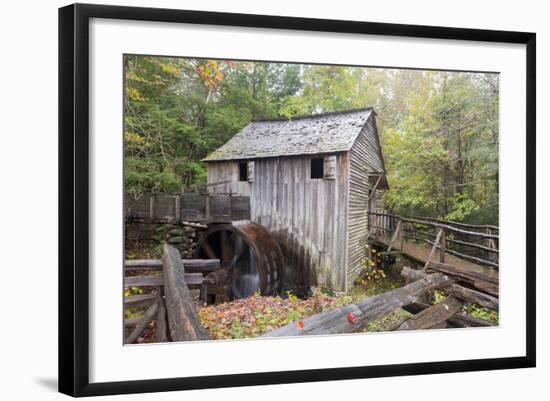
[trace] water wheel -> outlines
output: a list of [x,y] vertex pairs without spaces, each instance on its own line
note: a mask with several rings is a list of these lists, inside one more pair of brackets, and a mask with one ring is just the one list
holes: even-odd
[[231,299],[244,298],[259,290],[260,294],[266,296],[279,294],[282,285],[283,255],[280,247],[267,228],[259,224],[247,221],[237,221],[231,223],[214,225],[202,234],[197,247],[196,256],[200,258],[220,259],[220,267],[223,271],[226,282],[227,296]]

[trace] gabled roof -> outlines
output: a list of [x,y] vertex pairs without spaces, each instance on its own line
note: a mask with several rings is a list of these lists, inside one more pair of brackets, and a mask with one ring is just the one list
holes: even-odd
[[372,108],[367,108],[328,113],[284,119],[256,121],[249,124],[226,143],[206,157],[203,161],[216,161],[273,157],[312,154],[331,153],[345,151],[349,151],[369,118],[374,112]]

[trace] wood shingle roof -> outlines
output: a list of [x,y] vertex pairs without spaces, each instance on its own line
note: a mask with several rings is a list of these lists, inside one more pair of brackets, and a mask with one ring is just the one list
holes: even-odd
[[349,151],[374,110],[371,108],[359,109],[327,113],[286,119],[255,121],[249,124],[226,143],[206,157],[203,161],[216,161],[240,159],[248,159],[312,154],[331,153],[343,151]]

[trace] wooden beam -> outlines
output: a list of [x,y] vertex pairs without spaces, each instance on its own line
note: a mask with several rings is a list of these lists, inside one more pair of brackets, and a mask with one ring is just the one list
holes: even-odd
[[[491,266],[498,269],[499,268],[499,264],[488,260],[469,255],[454,250],[448,249],[445,251],[455,256],[475,262],[478,264],[482,264],[484,265]],[[431,241],[426,239],[427,244],[433,245],[435,244]]]
[[138,318],[129,318],[124,320],[124,323],[125,327],[131,327],[135,326],[140,322],[142,318],[140,317],[136,317]]
[[[454,243],[483,250],[493,253],[498,254],[499,250],[495,248],[497,247],[496,246],[492,248],[482,245],[475,243],[471,243],[464,241],[454,239],[446,238],[446,241],[450,243]],[[494,240],[489,240],[486,241],[491,241],[494,245]]]
[[210,245],[206,239],[204,239],[201,244],[204,251],[209,259],[216,259],[216,256],[213,250]]
[[132,295],[124,297],[124,302],[125,306],[132,306],[150,303],[154,302],[158,295],[154,294],[139,294],[137,295]]
[[439,229],[438,229],[436,237],[433,245],[423,269],[425,271],[428,267],[428,266],[434,255],[438,245],[441,239],[442,233],[443,235],[443,230]]
[[[212,259],[181,259],[187,272],[210,272],[216,270],[220,265],[220,260],[216,258]],[[125,261],[125,270],[134,270],[145,269],[149,270],[162,269],[162,259],[134,259]]]
[[433,261],[431,261],[428,270],[437,271],[457,277],[462,281],[471,286],[481,291],[489,294],[498,297],[499,289],[498,271],[480,266],[458,267],[449,264],[445,264]]
[[400,231],[401,226],[402,222],[401,220],[398,220],[398,222],[396,226],[396,228],[393,234],[389,245],[387,249],[388,252],[391,251],[393,244],[397,237]]
[[[492,327],[496,326],[496,323],[489,321],[484,319],[476,318],[472,316],[460,313],[456,313],[456,314],[449,318],[448,322],[454,326],[463,328],[468,327]],[[403,309],[409,313],[416,314],[430,307],[430,305],[422,303],[412,303],[408,305],[403,306]]]
[[164,275],[165,283],[164,287],[169,330],[172,341],[199,340],[209,339],[208,331],[201,325],[186,282],[186,277],[183,264],[176,248],[165,243],[162,257],[164,268]]
[[463,307],[463,303],[450,295],[440,303],[434,305],[411,317],[403,323],[401,325],[397,330],[416,330],[427,329],[437,327],[458,312]]
[[157,342],[168,342],[168,338],[167,334],[168,332],[167,327],[166,312],[166,308],[164,299],[160,297],[158,311],[156,319],[155,334]]
[[125,344],[129,344],[134,343],[137,339],[143,332],[146,328],[149,323],[153,320],[157,313],[159,306],[159,302],[158,299],[155,303],[148,308],[144,315],[127,338],[125,340]]
[[314,315],[298,322],[294,322],[273,331],[266,333],[263,337],[275,337],[325,334],[334,334],[356,332],[362,331],[370,320],[378,318],[394,310],[410,303],[417,302],[420,296],[429,290],[443,286],[451,280],[449,276],[435,273],[415,282],[373,297],[366,298],[356,303],[333,310]]
[[375,192],[383,176],[384,175],[380,175],[374,186],[371,191],[372,191],[370,195],[367,200],[368,201],[370,201],[373,196],[375,196]]
[[497,240],[499,239],[499,236],[494,234],[488,234],[484,232],[471,231],[460,229],[447,224],[438,223],[419,219],[400,216],[401,215],[396,215],[400,219],[406,222],[436,227],[466,235],[477,237],[486,238],[491,238]]
[[[137,276],[125,277],[124,282],[125,287],[155,286],[155,287],[164,285],[165,281],[162,273],[158,275],[145,275]],[[198,285],[202,284],[203,278],[202,273],[185,273],[185,279],[187,284],[192,285]]]
[[440,263],[445,263],[445,257],[446,245],[445,238],[446,234],[445,233],[445,229],[440,229],[441,234],[441,238],[439,242],[440,255]]
[[[440,289],[443,292],[456,298],[469,302],[475,303],[487,308],[498,311],[499,307],[499,300],[498,298],[479,291],[464,287],[455,283],[451,283],[451,284]],[[402,270],[401,275],[408,280],[415,281],[423,278],[427,275],[423,271],[410,268],[406,266]]]

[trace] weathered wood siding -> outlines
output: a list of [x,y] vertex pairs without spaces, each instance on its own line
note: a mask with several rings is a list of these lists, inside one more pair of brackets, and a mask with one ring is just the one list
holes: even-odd
[[208,188],[210,192],[232,191],[240,195],[251,194],[251,219],[267,227],[274,234],[282,248],[285,257],[287,277],[289,281],[301,286],[308,286],[314,284],[342,291],[346,290],[346,257],[348,194],[349,157],[347,152],[336,154],[335,179],[310,179],[310,156],[284,157],[256,159],[254,165],[254,181],[250,183],[238,182],[238,162],[210,162],[208,170],[208,183],[225,181],[231,176],[232,183]]
[[[211,193],[217,193],[236,194],[244,196],[250,196],[251,183],[244,181],[239,181],[239,161],[233,161],[226,161],[208,162],[207,180],[207,184],[224,183],[222,184],[209,186],[207,190]],[[223,182],[231,181],[227,183]]]
[[[369,181],[368,173],[377,172],[383,172],[384,168],[376,129],[375,117],[371,116],[364,128],[356,140],[350,152],[349,210],[348,233],[348,249],[347,278],[348,286],[352,285],[354,279],[361,269],[361,259],[366,256],[365,241],[368,230],[369,193],[373,186]],[[383,191],[377,189],[374,200],[370,206],[376,208],[382,207]]]

